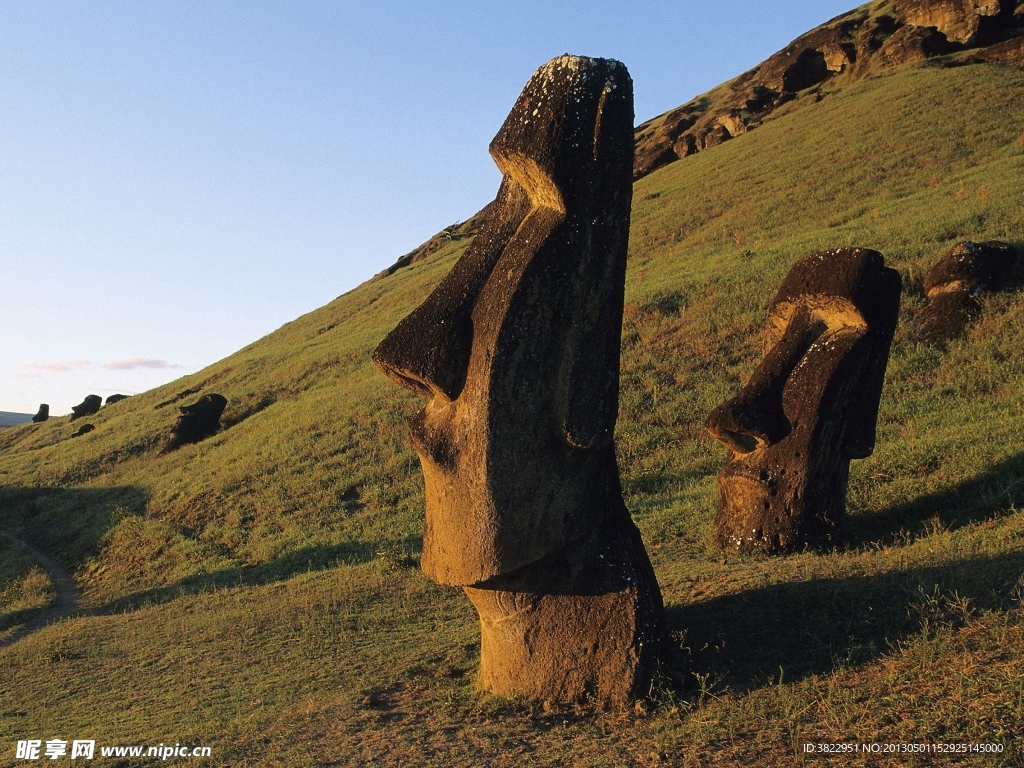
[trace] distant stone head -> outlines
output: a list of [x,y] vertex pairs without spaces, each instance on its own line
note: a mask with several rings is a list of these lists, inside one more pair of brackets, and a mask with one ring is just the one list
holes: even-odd
[[86,416],[92,415],[98,412],[102,404],[102,400],[98,395],[90,394],[78,405],[72,407],[72,414],[70,420],[73,421]]
[[935,344],[942,344],[962,336],[970,322],[981,314],[981,305],[978,299],[984,293],[1001,289],[1009,280],[1016,267],[1017,255],[1014,249],[1006,243],[996,241],[981,243],[965,241],[955,245],[926,275],[922,283],[929,302],[915,317],[915,335],[918,340]]
[[781,554],[807,546],[835,544],[843,530],[849,460],[870,456],[874,447],[876,422],[885,369],[898,315],[902,279],[896,271],[885,267],[881,254],[867,249],[851,248],[814,254],[798,262],[786,277],[768,312],[770,349],[738,395],[714,409],[705,423],[709,432],[729,449],[729,457],[719,477],[719,500],[713,535],[720,548]]
[[216,393],[209,393],[190,405],[179,407],[180,415],[172,430],[172,437],[167,450],[175,448],[187,443],[195,443],[213,435],[220,429],[220,418],[228,402],[225,397]]

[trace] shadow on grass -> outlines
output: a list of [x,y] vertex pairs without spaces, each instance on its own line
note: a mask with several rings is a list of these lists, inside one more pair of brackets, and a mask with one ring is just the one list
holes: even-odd
[[949,530],[985,520],[1002,509],[1018,506],[1024,502],[1024,451],[992,466],[977,477],[946,490],[921,496],[878,513],[853,515],[849,519],[849,539],[852,546],[861,546],[872,543],[887,544],[932,533],[935,527]]
[[181,597],[228,588],[259,586],[288,580],[298,575],[326,570],[342,565],[362,564],[377,560],[388,570],[414,566],[419,561],[411,554],[422,549],[422,538],[410,537],[401,541],[382,543],[360,541],[334,545],[320,545],[307,547],[287,553],[271,563],[253,566],[240,566],[185,578],[171,585],[141,591],[110,602],[90,612],[94,614],[115,614],[169,602]]
[[0,526],[51,556],[73,571],[97,550],[99,543],[108,531],[122,518],[132,515],[144,515],[149,497],[145,489],[133,486],[118,486],[98,488],[13,488],[0,488]]
[[[149,495],[143,488],[124,486],[105,488],[0,488],[0,532],[7,531],[38,550],[35,560],[48,556],[72,573],[97,551],[105,534],[126,516],[145,516]],[[302,573],[326,570],[341,564],[358,564],[379,560],[383,568],[390,570],[412,567],[418,562],[417,554],[422,548],[422,538],[409,537],[402,540],[382,542],[358,541],[334,545],[311,546],[286,553],[270,563],[256,566],[240,566],[187,578],[169,586],[145,590],[80,613],[90,615],[117,613],[171,601],[181,596],[238,586],[256,586],[287,580]],[[6,615],[0,629],[33,622],[52,609],[45,607]]]
[[1005,609],[1012,606],[1014,588],[1024,571],[1024,551],[996,557],[969,559],[943,566],[917,568],[892,574],[794,582],[769,586],[692,605],[670,608],[668,614],[670,629],[686,631],[686,645],[693,651],[692,668],[736,690],[747,691],[781,680],[789,682],[875,660],[904,640],[938,624],[957,625],[965,620],[956,598],[967,598],[972,609]]

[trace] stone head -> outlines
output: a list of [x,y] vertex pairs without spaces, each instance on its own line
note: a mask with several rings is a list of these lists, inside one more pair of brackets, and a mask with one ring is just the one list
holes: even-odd
[[851,248],[814,254],[798,262],[788,274],[768,311],[769,351],[740,393],[714,410],[705,423],[709,433],[729,448],[729,458],[719,478],[719,506],[715,524],[715,540],[722,548],[779,552],[810,544],[827,544],[840,534],[845,512],[845,496],[849,460],[869,456],[874,449],[876,420],[888,355],[897,319],[901,282],[898,272],[885,267],[882,256],[875,251]]
[[1016,266],[1017,254],[1009,244],[995,241],[982,243],[965,241],[955,245],[946,256],[933,266],[922,280],[928,303],[915,317],[917,340],[930,343],[943,344],[963,335],[968,324],[980,315],[982,307],[978,300],[978,295],[1003,288],[1011,278]]
[[176,448],[183,444],[197,442],[213,435],[220,429],[220,418],[227,404],[227,399],[218,393],[208,393],[194,403],[179,407],[180,415],[172,429],[172,438],[167,448],[171,449]]
[[100,408],[102,404],[102,400],[98,395],[90,394],[78,405],[72,407],[72,414],[70,420],[73,421],[79,418],[95,414]]
[[612,439],[617,413],[620,329],[631,194],[633,147],[632,83],[624,67],[614,61],[564,56],[545,64],[529,81],[489,149],[504,178],[474,243],[432,294],[379,344],[373,360],[390,379],[426,398],[426,406],[410,419],[412,440],[422,466],[427,496],[422,570],[441,584],[477,586],[555,553],[599,524],[607,484],[617,484]]

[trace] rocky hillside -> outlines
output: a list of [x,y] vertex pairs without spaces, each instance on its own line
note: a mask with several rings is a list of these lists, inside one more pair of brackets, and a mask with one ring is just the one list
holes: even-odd
[[[639,179],[666,165],[715,146],[754,129],[772,119],[835,94],[854,81],[908,64],[936,58],[941,66],[960,66],[988,62],[1024,67],[1024,0],[874,0],[802,35],[761,64],[681,106],[637,126],[634,179]],[[451,225],[377,275],[380,279],[435,253],[446,242],[471,237],[479,227],[486,208],[464,222]]]
[[877,0],[838,17],[801,36],[757,67],[676,109],[641,124],[636,131],[637,145],[634,178],[640,178],[660,167],[719,144],[755,128],[777,115],[822,99],[857,79],[909,63],[941,57],[947,67],[984,62],[1024,65],[1024,3],[1013,0]]

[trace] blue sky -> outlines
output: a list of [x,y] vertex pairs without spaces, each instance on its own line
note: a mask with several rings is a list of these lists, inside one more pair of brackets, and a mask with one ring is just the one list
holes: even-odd
[[855,6],[843,0],[794,0],[787,2],[500,2],[306,2],[142,1],[50,2],[3,0],[0,14],[0,411],[34,412],[42,401],[62,415],[89,394],[136,393],[194,372],[358,285],[445,226],[471,216],[494,196],[500,178],[486,147],[533,70],[564,52],[620,59],[634,78],[637,123],[676,106],[764,60],[799,34]]

